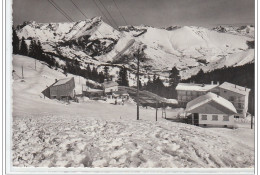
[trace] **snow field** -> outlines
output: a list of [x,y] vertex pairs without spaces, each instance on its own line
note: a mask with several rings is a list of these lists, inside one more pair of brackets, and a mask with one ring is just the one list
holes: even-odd
[[153,167],[161,168],[170,167],[182,168],[187,167],[191,168],[230,167],[253,167],[253,163],[254,152],[252,148],[242,143],[235,142],[212,131],[207,131],[203,128],[193,126],[179,123],[161,121],[157,123],[143,120],[137,121],[126,120],[116,121],[109,121],[92,118],[87,118],[80,116],[59,116],[48,115],[40,117],[28,116],[24,117],[14,116],[13,125],[13,165],[21,167],[35,166],[36,167],[140,167],[144,168]]

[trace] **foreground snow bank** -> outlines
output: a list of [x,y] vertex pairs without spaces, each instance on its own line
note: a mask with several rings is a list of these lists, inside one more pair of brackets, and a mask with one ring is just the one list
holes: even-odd
[[53,116],[29,116],[25,117],[17,116],[13,117],[13,144],[12,148],[13,152],[13,166],[26,167],[128,167],[216,167],[253,167],[254,163],[254,149],[242,143],[231,141],[228,137],[222,136],[212,130],[184,124],[167,121],[154,122],[141,120],[137,121],[126,120],[110,121],[100,120],[93,118],[62,116]]

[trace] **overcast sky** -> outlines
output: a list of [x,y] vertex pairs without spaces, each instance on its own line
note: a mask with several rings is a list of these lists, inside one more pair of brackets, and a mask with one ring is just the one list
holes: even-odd
[[[181,26],[185,25],[204,26],[213,26],[227,24],[237,25],[244,24],[254,24],[254,0],[115,0],[115,1],[128,25],[139,25],[143,24],[158,27],[163,27],[179,25]],[[43,23],[56,22],[64,22],[69,21],[61,13],[52,6],[48,0],[13,0],[13,21],[15,26],[24,22],[32,20]],[[100,2],[97,0],[94,0],[105,15],[104,17],[92,0],[72,0],[89,19],[96,16],[102,16],[105,22],[109,23],[105,17],[106,16],[112,24],[112,26],[119,25],[125,25],[124,21],[112,0],[100,0],[110,13],[113,19],[109,15]],[[70,0],[53,0],[62,10],[64,10],[73,21],[77,21],[85,19],[85,18],[73,4]],[[114,19],[116,24],[112,23]]]

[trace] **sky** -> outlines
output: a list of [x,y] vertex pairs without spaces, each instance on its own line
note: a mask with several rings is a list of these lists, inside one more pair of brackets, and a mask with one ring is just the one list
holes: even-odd
[[[237,25],[254,24],[255,12],[254,14],[255,4],[254,0],[52,0],[74,21],[78,21],[97,16],[101,16],[104,21],[114,27],[125,25],[147,25],[156,27],[181,26],[197,26],[210,27],[220,25]],[[48,0],[13,0],[13,25],[16,26],[23,23],[25,21],[35,21],[40,23],[61,22],[68,22],[69,20],[57,10],[51,4]],[[72,2],[79,8],[75,7]],[[120,14],[121,10],[122,17]]]

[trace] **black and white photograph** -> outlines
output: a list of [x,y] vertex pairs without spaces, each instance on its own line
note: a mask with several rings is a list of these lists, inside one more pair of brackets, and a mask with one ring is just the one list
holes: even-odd
[[12,0],[11,54],[10,82],[11,100],[10,131],[10,153],[10,168],[45,168],[44,171],[60,168],[87,170],[128,169],[171,170],[200,168],[201,169],[245,169],[255,171],[255,115],[255,104],[256,98],[255,77],[255,0],[249,0],[44,0]]

